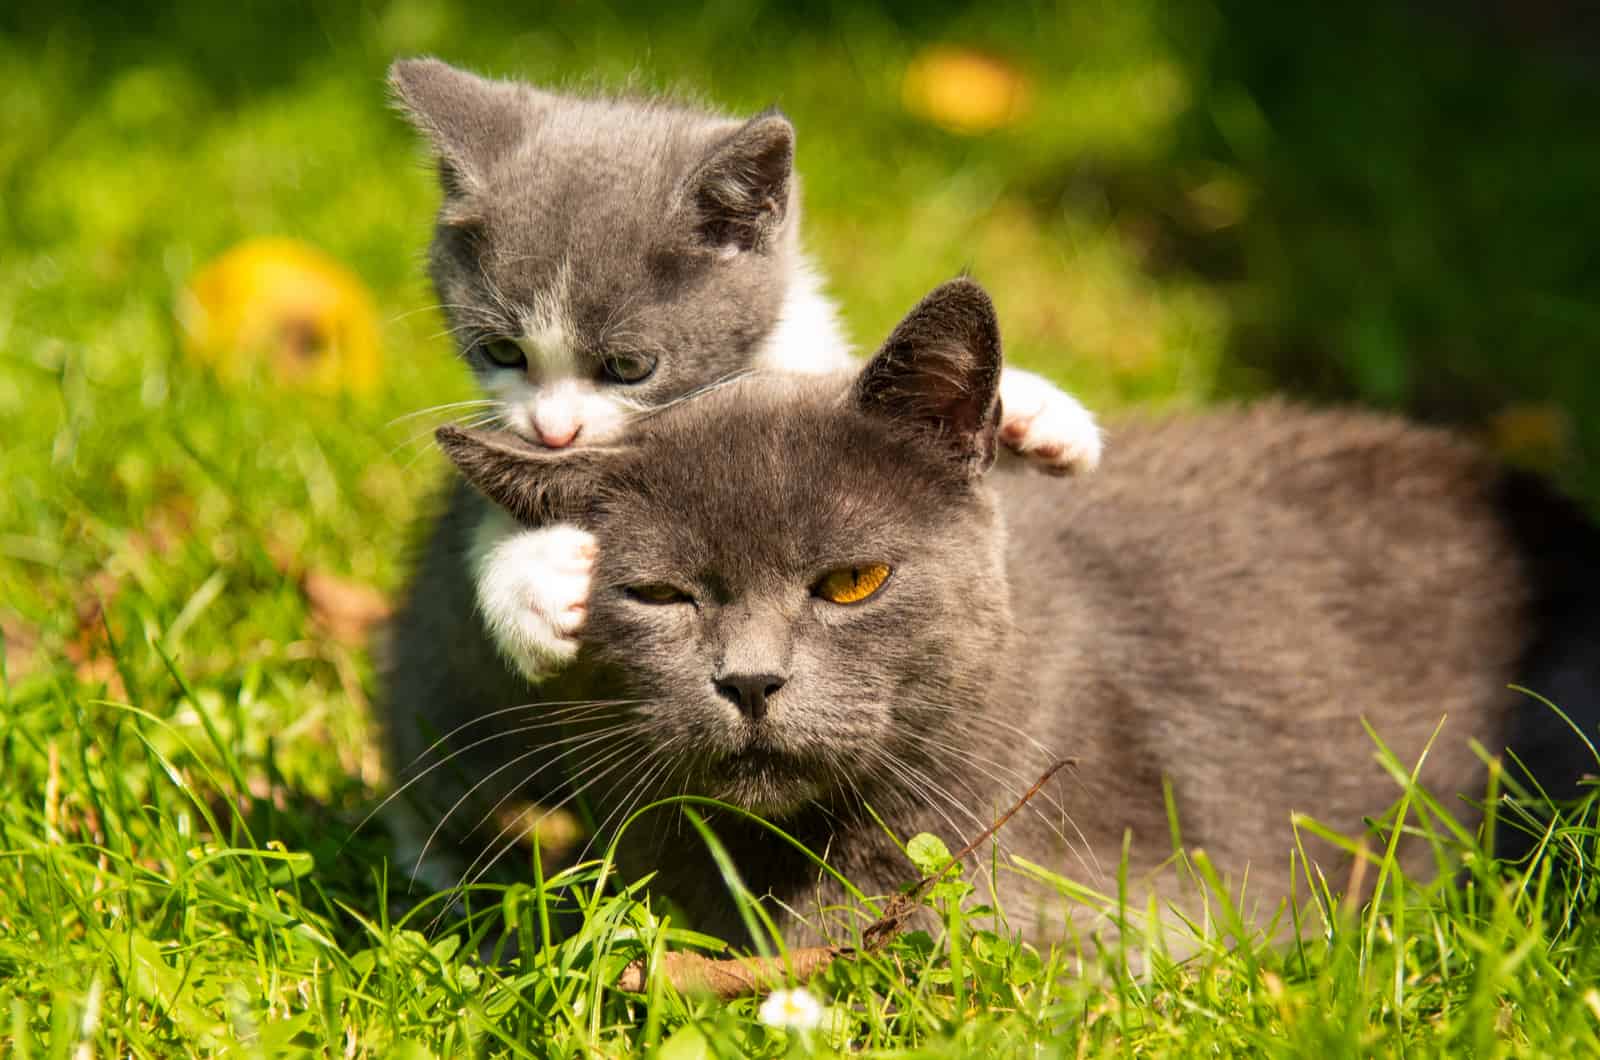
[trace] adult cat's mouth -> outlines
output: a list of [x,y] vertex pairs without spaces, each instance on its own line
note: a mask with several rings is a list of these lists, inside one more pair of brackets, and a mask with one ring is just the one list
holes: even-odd
[[820,795],[824,784],[818,778],[824,774],[817,763],[807,757],[765,747],[749,747],[728,755],[712,765],[715,797],[758,813],[770,815],[791,811]]

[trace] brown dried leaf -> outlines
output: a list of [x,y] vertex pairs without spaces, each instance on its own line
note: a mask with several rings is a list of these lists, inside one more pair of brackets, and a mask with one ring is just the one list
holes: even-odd
[[10,679],[15,681],[39,671],[41,661],[38,649],[40,639],[39,632],[16,615],[0,615],[0,633],[4,639],[5,663]]
[[84,588],[84,595],[77,601],[74,633],[63,649],[63,653],[72,664],[79,681],[88,684],[105,684],[107,696],[114,699],[127,699],[126,689],[116,666],[106,635],[106,610],[116,601],[121,589],[121,582],[109,569],[102,569],[89,578]]
[[305,572],[301,579],[301,589],[314,620],[333,638],[347,644],[358,645],[364,642],[375,626],[387,619],[392,612],[392,606],[386,596],[373,587],[320,570],[313,569]]

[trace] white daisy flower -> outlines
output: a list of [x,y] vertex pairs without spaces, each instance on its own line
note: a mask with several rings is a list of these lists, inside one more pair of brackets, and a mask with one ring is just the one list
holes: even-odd
[[817,998],[802,987],[791,990],[778,990],[773,992],[763,1001],[758,1014],[761,1021],[768,1026],[787,1029],[810,1030],[819,1026],[823,1016],[823,1007]]

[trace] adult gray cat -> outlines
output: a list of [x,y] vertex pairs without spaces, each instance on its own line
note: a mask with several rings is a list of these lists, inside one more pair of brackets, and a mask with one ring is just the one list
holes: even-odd
[[[630,414],[665,403],[751,366],[796,373],[830,372],[850,362],[836,315],[799,243],[799,192],[792,168],[795,131],[776,111],[743,120],[658,99],[564,96],[519,83],[484,79],[431,59],[394,63],[389,78],[397,98],[435,150],[444,194],[430,252],[430,272],[453,334],[505,427],[550,448],[599,442],[622,428]],[[592,535],[570,524],[520,529],[487,507],[472,542],[478,605],[504,658],[533,683],[560,668],[576,653],[596,551]],[[1036,375],[1012,370],[1005,375],[1006,444],[1048,471],[1092,470],[1100,455],[1099,432],[1081,404]]]
[[[977,285],[957,280],[924,299],[855,377],[798,384],[753,375],[640,419],[608,446],[549,453],[507,436],[442,429],[440,441],[469,482],[527,525],[572,518],[602,542],[582,652],[538,705],[496,714],[525,702],[522,690],[500,679],[459,567],[472,527],[447,519],[433,539],[398,629],[397,649],[418,659],[428,682],[394,690],[391,724],[456,735],[449,764],[491,804],[534,768],[562,768],[610,825],[648,799],[679,791],[714,797],[767,815],[870,893],[887,893],[914,873],[864,803],[898,834],[972,835],[1059,755],[1078,763],[1049,787],[1053,808],[1014,819],[1000,836],[1005,850],[1110,891],[1127,832],[1132,885],[1183,902],[1170,848],[1162,782],[1171,783],[1186,846],[1198,846],[1267,910],[1287,894],[1292,811],[1356,834],[1400,794],[1376,762],[1363,717],[1407,765],[1419,759],[1442,715],[1449,717],[1420,774],[1439,797],[1481,794],[1486,772],[1468,746],[1516,747],[1554,789],[1568,794],[1584,765],[1579,742],[1552,713],[1505,687],[1518,679],[1560,699],[1591,733],[1600,710],[1600,589],[1594,528],[1537,486],[1503,473],[1471,445],[1382,416],[1266,407],[1124,426],[1109,464],[1089,480],[1072,482],[995,472],[1000,343],[991,305]],[[715,933],[742,935],[737,912],[695,835],[659,813],[626,833],[619,857]],[[713,820],[745,880],[798,940],[818,930],[794,917],[845,897],[804,858],[760,828],[724,813]],[[1015,926],[1045,938],[1088,915],[1014,873],[996,881]],[[1420,843],[1402,855],[1418,871],[1432,865]],[[1330,880],[1345,879],[1333,851],[1319,851]],[[446,783],[434,805],[440,813],[462,788]]]

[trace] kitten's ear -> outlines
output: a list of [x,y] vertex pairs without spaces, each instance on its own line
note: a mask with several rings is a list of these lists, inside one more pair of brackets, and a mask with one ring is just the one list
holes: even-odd
[[775,110],[757,116],[716,142],[689,180],[688,191],[690,206],[695,212],[700,238],[713,247],[732,246],[745,251],[763,249],[783,222],[789,207],[794,153],[794,130],[787,118]]
[[461,200],[479,190],[491,162],[517,139],[529,115],[535,94],[525,86],[482,78],[432,58],[397,60],[389,68],[388,81],[397,102],[418,130],[427,138],[438,160],[440,179],[447,197]]
[[904,318],[858,377],[854,390],[856,402],[867,412],[915,427],[929,435],[974,475],[987,471],[996,457],[1000,413],[998,383],[1002,365],[999,330],[992,302],[981,286],[966,278],[950,281],[930,293]]
[[434,434],[439,445],[465,477],[477,489],[525,525],[542,525],[576,515],[592,497],[594,448],[553,450],[534,447],[513,435],[442,426]]

